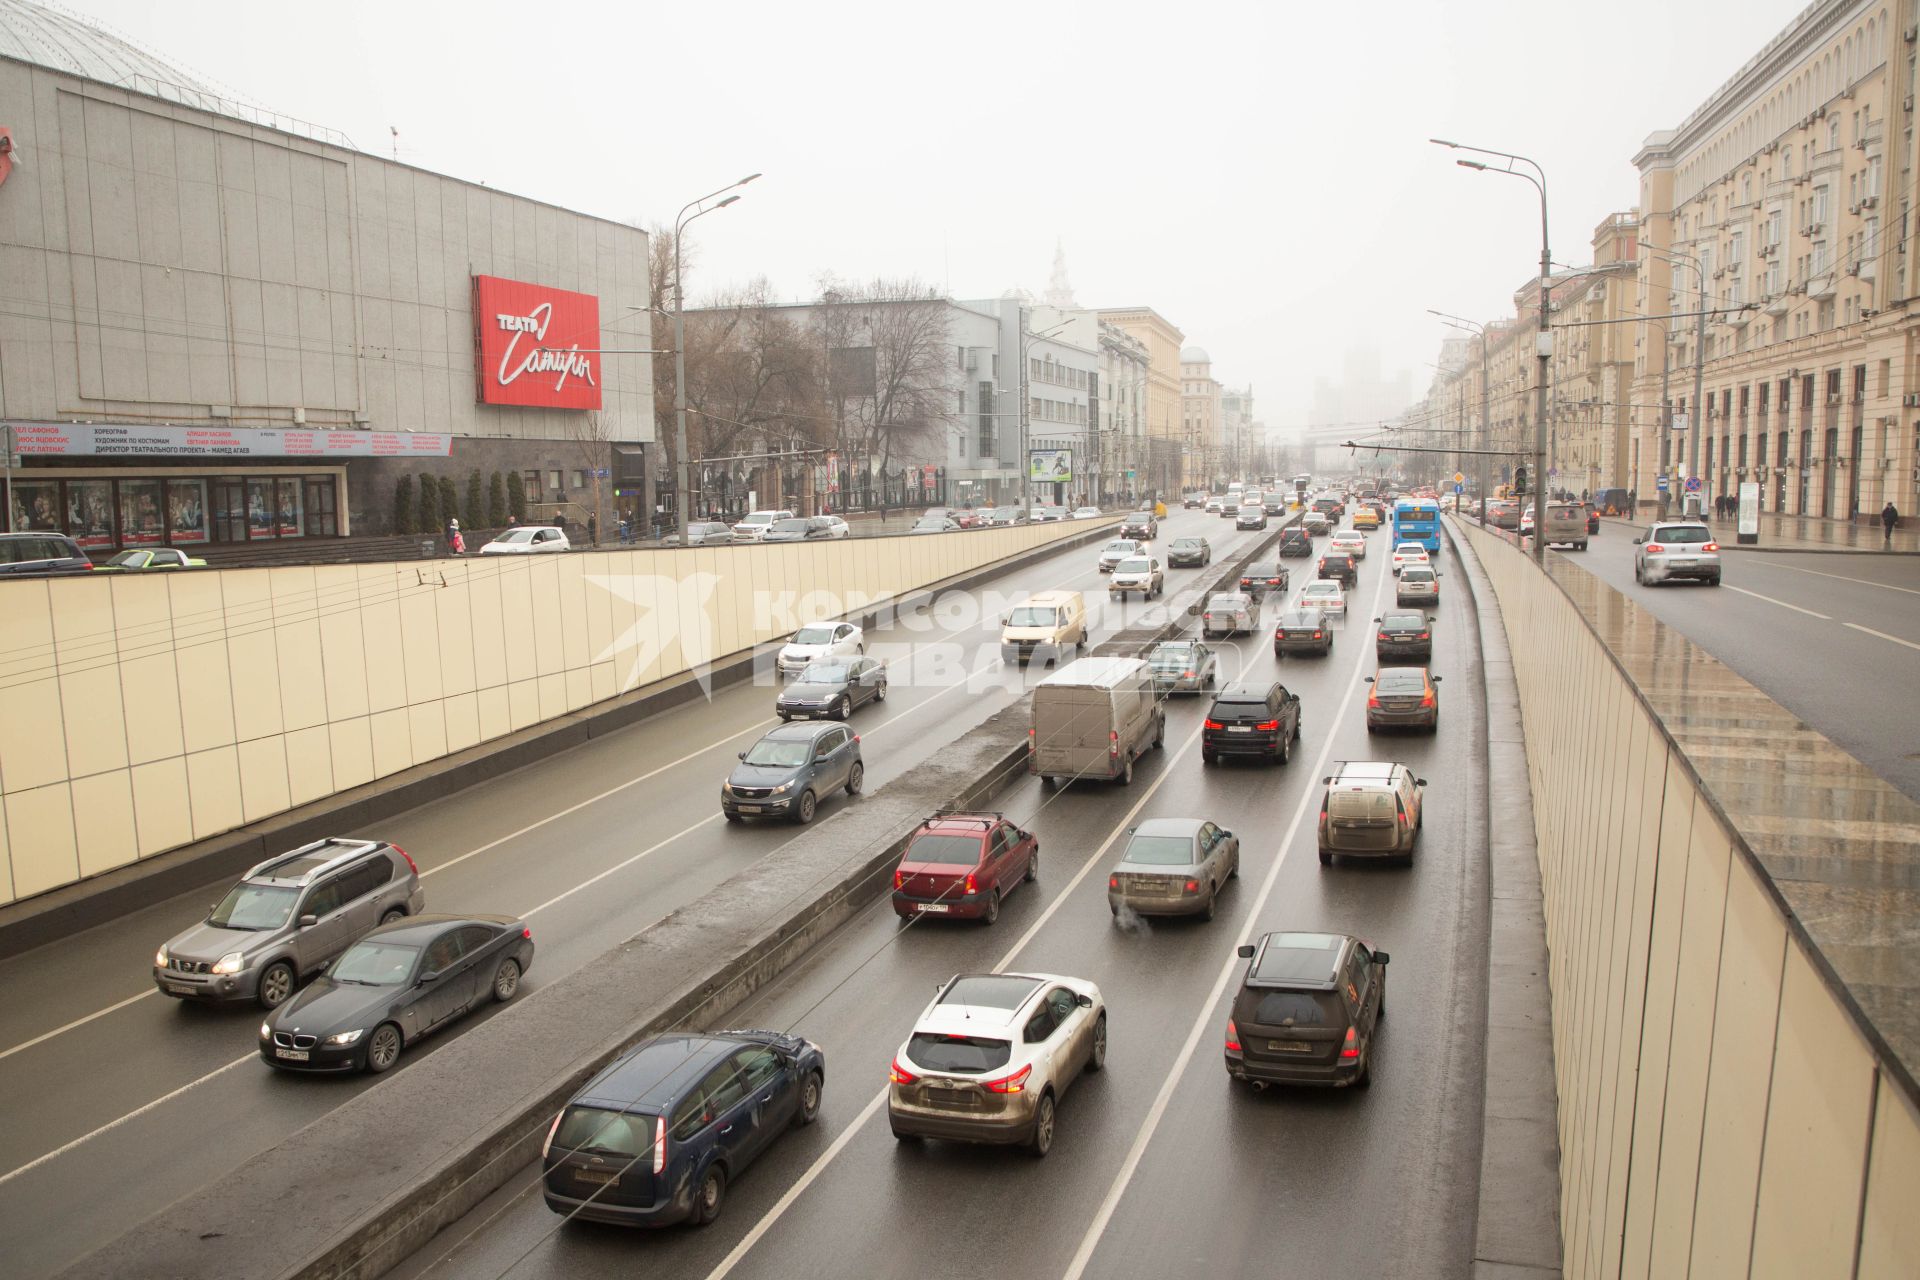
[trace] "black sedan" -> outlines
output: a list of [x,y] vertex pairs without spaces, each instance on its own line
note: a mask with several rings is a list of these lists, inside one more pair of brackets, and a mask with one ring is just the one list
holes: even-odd
[[781,720],[823,718],[846,719],[853,709],[870,701],[884,701],[887,691],[887,670],[877,659],[858,656],[836,660],[823,660],[812,663],[777,696],[776,711]]
[[1351,554],[1329,553],[1321,557],[1318,564],[1317,577],[1324,579],[1339,580],[1346,589],[1351,590],[1357,585],[1358,569],[1354,558]]
[[1202,537],[1183,537],[1173,540],[1168,546],[1166,555],[1168,567],[1202,567],[1211,563],[1211,549],[1208,540]]
[[1376,655],[1382,663],[1410,660],[1425,662],[1432,656],[1431,618],[1423,612],[1408,610],[1390,612],[1377,619]]
[[1276,659],[1290,652],[1308,652],[1331,655],[1335,635],[1323,611],[1316,609],[1292,609],[1281,614],[1277,622],[1273,640],[1273,648]]
[[1241,591],[1257,597],[1268,592],[1284,593],[1290,585],[1290,571],[1276,562],[1268,565],[1250,565],[1240,578],[1239,585]]
[[533,959],[534,945],[529,927],[517,917],[420,915],[377,927],[347,949],[320,977],[272,1012],[260,1027],[260,1052],[267,1064],[280,1069],[344,1072],[389,1070],[415,1041],[445,1027],[480,1003],[511,1001]]

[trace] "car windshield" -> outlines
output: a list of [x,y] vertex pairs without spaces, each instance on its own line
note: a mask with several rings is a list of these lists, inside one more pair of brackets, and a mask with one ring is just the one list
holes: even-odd
[[1199,550],[1202,545],[1202,540],[1195,538],[1181,538],[1173,541],[1170,545],[1171,549],[1188,550]]
[[655,1115],[582,1106],[569,1106],[552,1138],[553,1149],[600,1154],[618,1157],[635,1157],[649,1150],[654,1140]]
[[907,1056],[915,1064],[929,1070],[968,1073],[992,1071],[1006,1065],[1011,1058],[1011,1041],[985,1037],[915,1032],[909,1041]]
[[221,927],[254,930],[264,930],[278,928],[286,923],[298,894],[296,888],[264,886],[242,883],[234,886],[210,914],[209,923]]
[[772,524],[775,518],[771,513],[763,512],[753,512],[744,517],[740,523],[746,525]]
[[1376,689],[1381,692],[1399,694],[1420,693],[1425,691],[1425,677],[1417,671],[1396,671],[1388,670],[1380,673],[1376,678]]
[[822,645],[832,643],[834,628],[827,626],[802,627],[796,632],[792,643],[802,645]]
[[973,867],[979,864],[981,856],[981,841],[978,837],[951,834],[925,833],[918,836],[910,843],[904,860],[926,864]]
[[1397,556],[1425,558],[1426,553],[1424,548],[1418,544],[1401,544],[1394,549]]
[[1008,621],[1009,625],[1017,627],[1038,627],[1053,626],[1057,617],[1057,611],[1054,607],[1020,606],[1011,610]]
[[948,521],[946,517],[930,516],[921,518],[914,527],[919,528],[927,528],[943,530]]
[[1248,597],[1236,594],[1232,595],[1216,595],[1208,601],[1207,606],[1208,610],[1227,611],[1232,611],[1244,609],[1248,602]]
[[1150,661],[1151,665],[1157,668],[1175,668],[1184,669],[1194,661],[1196,656],[1195,651],[1189,646],[1162,645],[1151,654]]
[[1193,841],[1184,837],[1160,836],[1135,836],[1126,848],[1124,861],[1150,865],[1191,865],[1193,861]]
[[1123,560],[1116,566],[1116,572],[1131,573],[1144,573],[1150,570],[1150,559],[1143,557],[1132,557]]
[[1342,594],[1338,584],[1315,582],[1307,585],[1302,592],[1303,597],[1322,598],[1336,598]]
[[532,540],[534,529],[524,527],[503,532],[495,541],[506,544],[515,544],[528,543]]
[[1703,527],[1672,527],[1659,530],[1650,540],[1678,544],[1703,544],[1711,540],[1709,530]]
[[122,551],[109,558],[105,563],[110,566],[137,566],[145,563],[152,553],[139,551]]
[[847,681],[849,672],[847,666],[834,664],[814,663],[805,668],[800,677],[800,683],[819,684],[842,684]]
[[804,764],[807,760],[809,752],[809,743],[805,741],[764,739],[757,743],[745,754],[744,762],[750,765],[776,767],[792,767]]
[[810,526],[810,522],[805,519],[787,519],[773,522],[769,531],[796,532],[805,532]]
[[1319,628],[1322,623],[1322,615],[1316,610],[1293,610],[1281,615],[1278,625],[1284,628]]
[[376,939],[366,939],[351,946],[327,972],[333,981],[378,986],[395,986],[403,984],[411,972],[420,948]]
[[1345,1022],[1345,1012],[1340,1007],[1336,996],[1331,992],[1243,989],[1236,1003],[1235,1016],[1238,1021],[1261,1026],[1339,1026]]
[[1433,580],[1433,575],[1430,569],[1411,566],[1402,572],[1400,580],[1402,584],[1421,582],[1429,582]]
[[1137,550],[1138,544],[1131,540],[1121,540],[1110,543],[1105,549],[1107,553],[1126,554]]
[[1424,628],[1426,620],[1424,615],[1416,613],[1390,613],[1383,616],[1381,627],[1386,630],[1419,630]]

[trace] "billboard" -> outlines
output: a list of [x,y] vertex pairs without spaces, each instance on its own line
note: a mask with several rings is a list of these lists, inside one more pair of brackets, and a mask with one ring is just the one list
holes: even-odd
[[1038,483],[1053,482],[1072,482],[1072,449],[1031,449],[1029,453],[1029,481]]
[[164,456],[294,458],[398,457],[404,456],[449,457],[451,435],[439,433],[198,426],[53,423],[12,423],[15,453],[25,456],[97,457],[112,458]]
[[596,411],[603,406],[599,375],[600,335],[597,296],[489,276],[474,276],[477,401],[486,404]]

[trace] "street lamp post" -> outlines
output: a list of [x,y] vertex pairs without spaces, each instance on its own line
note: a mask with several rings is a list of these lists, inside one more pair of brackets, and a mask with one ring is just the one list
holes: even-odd
[[704,207],[707,201],[763,176],[757,172],[690,202],[682,208],[675,221],[673,250],[675,397],[675,433],[677,490],[676,513],[680,545],[686,546],[691,499],[691,471],[687,436],[685,371],[684,296],[681,249],[684,230],[693,220],[736,202],[740,196],[730,196],[709,207]]
[[[1545,516],[1544,494],[1547,421],[1547,384],[1552,353],[1552,334],[1550,325],[1551,261],[1549,242],[1548,202],[1544,169],[1536,161],[1516,154],[1469,146],[1439,139],[1431,139],[1436,145],[1500,158],[1509,162],[1505,168],[1494,168],[1485,162],[1463,158],[1456,161],[1457,165],[1482,172],[1500,173],[1524,179],[1536,187],[1540,198],[1542,233],[1538,332],[1536,336],[1537,372],[1533,491],[1536,514],[1536,535],[1532,541],[1535,562],[1544,565],[1544,538],[1537,535]],[[1516,168],[1517,163],[1530,166],[1532,174]]]

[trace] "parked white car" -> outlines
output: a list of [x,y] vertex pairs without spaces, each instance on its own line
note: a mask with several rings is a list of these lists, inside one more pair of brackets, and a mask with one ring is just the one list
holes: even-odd
[[570,551],[570,543],[563,530],[552,526],[518,526],[504,531],[494,539],[480,548],[481,555],[516,555]]
[[1306,584],[1296,595],[1294,603],[1296,609],[1317,609],[1325,613],[1344,617],[1346,610],[1346,599],[1344,587],[1339,581],[1332,579],[1318,579]]
[[859,626],[849,623],[822,622],[800,628],[777,655],[776,664],[779,673],[784,676],[797,675],[813,662],[824,659],[864,654],[864,634]]
[[1098,518],[1102,514],[1100,509],[1096,506],[1082,506],[1073,510],[1071,518],[1076,519]]
[[1404,567],[1409,564],[1427,565],[1430,559],[1426,550],[1421,544],[1408,542],[1396,545],[1393,551],[1391,569],[1393,574],[1397,576]]
[[1081,1073],[1102,1071],[1107,1055],[1107,1017],[1099,987],[1082,979],[1043,974],[994,974],[960,974],[948,982],[916,1021],[908,1039],[898,1049],[891,1068],[887,1107],[890,1129],[898,1140],[922,1138],[1025,1146],[1042,1157],[1052,1148],[1058,1102]]
[[736,541],[760,541],[775,521],[794,518],[794,513],[787,509],[752,511],[733,527]]
[[826,523],[830,531],[830,536],[835,539],[841,539],[849,537],[851,532],[849,525],[842,517],[830,514],[817,517],[815,518]]

